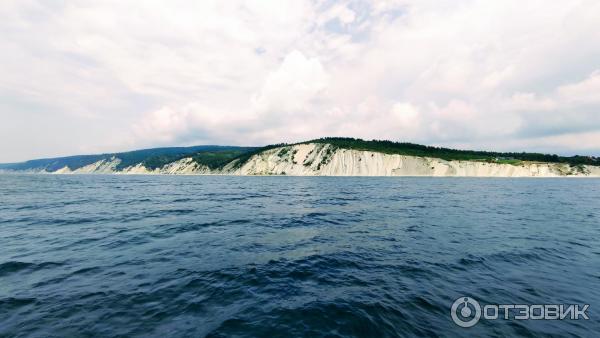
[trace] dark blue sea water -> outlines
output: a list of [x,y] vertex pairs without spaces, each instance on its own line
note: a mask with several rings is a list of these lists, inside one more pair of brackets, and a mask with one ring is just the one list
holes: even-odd
[[[0,337],[283,337],[510,336],[541,337],[549,335],[595,337],[600,330],[600,180],[585,179],[356,178],[157,176],[104,176],[0,175]],[[482,320],[469,330],[453,324],[449,307],[459,296],[470,296],[483,303],[520,304],[551,303],[590,304],[589,320],[520,321],[512,320]]]

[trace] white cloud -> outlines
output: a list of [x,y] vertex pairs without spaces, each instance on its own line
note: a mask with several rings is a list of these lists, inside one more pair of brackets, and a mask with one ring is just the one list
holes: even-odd
[[403,128],[410,128],[415,129],[419,127],[419,113],[417,109],[413,105],[409,103],[397,103],[392,106],[390,116],[392,121],[396,121],[398,123],[398,127]]
[[354,11],[348,8],[347,4],[337,4],[332,6],[327,10],[321,14],[318,20],[321,25],[325,24],[333,20],[338,20],[342,24],[349,24],[355,21],[356,15]]
[[279,67],[267,75],[260,90],[247,98],[242,108],[225,110],[215,106],[211,107],[199,102],[190,103],[183,105],[163,107],[145,117],[133,127],[136,138],[141,142],[150,144],[154,142],[175,142],[181,139],[194,139],[194,135],[206,135],[224,142],[237,142],[230,139],[237,139],[236,132],[243,131],[246,140],[258,142],[278,142],[278,138],[295,133],[302,135],[313,128],[306,124],[306,118],[312,114],[315,121],[319,120],[320,99],[325,98],[324,94],[330,78],[317,58],[306,58],[301,52],[294,50],[285,57]]
[[[508,0],[504,1],[462,0],[447,2],[423,0],[325,1],[181,1],[176,3],[121,1],[51,3],[42,0],[3,1],[0,5],[0,68],[0,97],[2,101],[0,135],[0,162],[71,153],[86,149],[105,151],[147,146],[201,143],[252,144],[299,140],[328,135],[380,138],[473,148],[562,150],[572,152],[593,149],[569,140],[585,134],[585,141],[600,144],[600,139],[594,139],[600,129],[600,64],[600,3],[592,0],[576,1]],[[38,122],[39,128],[25,128]]]
[[560,86],[557,90],[559,98],[571,104],[600,104],[600,70],[596,70],[586,79],[577,83]]
[[277,110],[281,113],[286,113],[295,112],[304,108],[308,102],[327,87],[329,79],[318,59],[314,58],[308,59],[299,51],[295,50],[286,56],[280,67],[269,75],[259,94],[253,97],[252,102],[257,110],[262,111],[269,111]]

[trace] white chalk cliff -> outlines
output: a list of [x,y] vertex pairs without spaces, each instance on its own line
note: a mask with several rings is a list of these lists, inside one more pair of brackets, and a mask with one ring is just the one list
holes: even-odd
[[266,150],[252,156],[245,163],[240,163],[236,160],[219,169],[212,170],[208,167],[197,163],[191,158],[184,158],[161,167],[151,170],[140,164],[117,170],[120,160],[116,158],[100,161],[72,171],[67,167],[51,173],[60,174],[94,173],[143,174],[252,175],[338,176],[448,176],[483,177],[600,177],[600,166],[572,166],[568,164],[560,163],[529,162],[525,161],[513,164],[479,161],[471,161],[445,160],[437,158],[410,156],[339,148],[328,144],[316,143],[307,143],[280,147]]

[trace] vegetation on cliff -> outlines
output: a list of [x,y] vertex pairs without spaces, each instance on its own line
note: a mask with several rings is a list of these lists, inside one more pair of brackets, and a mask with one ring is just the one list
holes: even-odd
[[414,156],[440,158],[446,160],[471,160],[513,164],[518,164],[522,161],[527,161],[557,163],[567,163],[573,165],[600,165],[600,158],[588,156],[575,156],[569,157],[539,153],[513,152],[496,152],[469,150],[461,150],[415,144],[411,143],[376,140],[369,141],[353,138],[327,137],[304,142],[301,143],[321,143],[330,144],[339,148],[348,149],[378,152],[389,154],[394,154]]
[[[271,149],[280,148],[279,157],[293,161],[293,154],[290,147],[294,144],[279,143],[261,147],[208,146],[178,147],[146,149],[127,152],[63,157],[59,158],[33,160],[21,163],[7,164],[0,164],[0,169],[17,170],[28,170],[53,172],[65,167],[74,170],[94,163],[103,160],[107,161],[118,160],[117,170],[140,164],[151,170],[162,167],[183,158],[191,157],[196,163],[206,166],[211,169],[220,169],[228,165],[233,169],[239,168],[254,156]],[[447,160],[482,161],[504,164],[520,165],[523,161],[557,163],[565,163],[581,169],[585,165],[591,165],[600,166],[600,158],[588,156],[573,156],[569,157],[539,153],[513,152],[496,152],[469,150],[462,150],[428,146],[410,143],[379,140],[368,141],[354,138],[326,137],[296,144],[318,143],[322,145],[329,144],[318,163],[318,169],[328,163],[336,149],[346,149],[357,150],[422,157],[429,157]],[[306,166],[313,165],[311,161],[302,164]]]
[[238,156],[231,161],[233,169],[234,168],[238,168],[242,167],[245,163],[249,161],[252,156],[259,154],[267,150],[286,146],[289,144],[283,143],[278,143],[280,144],[275,144],[264,146],[265,147],[255,148],[255,149],[244,153]]
[[195,162],[206,166],[211,169],[217,169],[223,167],[234,159],[251,151],[256,148],[236,148],[238,149],[233,149],[213,151],[207,151],[199,152],[192,156],[192,158]]
[[45,159],[32,160],[20,163],[4,164],[0,164],[0,169],[21,171],[28,170],[43,170],[51,172],[67,167],[71,170],[75,170],[102,160],[109,161],[117,158],[120,162],[115,169],[119,170],[140,164],[152,170],[186,157],[192,157],[199,163],[204,164],[210,167],[214,167],[216,163],[224,163],[248,151],[258,149],[255,147],[245,147],[223,146],[207,145],[205,146],[179,147],[156,148],[117,153],[109,153],[93,155],[82,155]]

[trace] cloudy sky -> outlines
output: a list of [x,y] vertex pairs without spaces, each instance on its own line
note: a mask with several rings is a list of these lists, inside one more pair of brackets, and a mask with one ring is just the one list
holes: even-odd
[[304,140],[324,136],[342,136],[396,140],[464,148],[541,151],[564,154],[600,154],[600,1],[495,0],[271,1],[114,1],[4,0],[0,2],[0,163],[40,157],[118,151],[152,146],[206,144],[253,145]]

